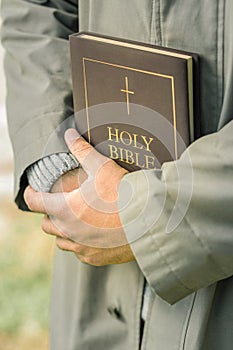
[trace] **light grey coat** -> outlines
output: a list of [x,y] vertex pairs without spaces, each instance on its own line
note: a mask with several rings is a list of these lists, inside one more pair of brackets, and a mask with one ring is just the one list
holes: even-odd
[[[115,266],[93,267],[82,264],[71,254],[58,252],[56,259],[52,300],[51,350],[136,350],[139,346],[140,315],[144,278],[149,282],[153,291],[142,346],[143,350],[231,350],[233,345],[233,141],[233,0],[127,0],[79,0],[79,11],[75,0],[2,0],[3,32],[3,42],[7,51],[6,60],[9,126],[16,157],[15,162],[16,194],[17,202],[23,209],[22,194],[26,184],[24,173],[26,167],[43,156],[44,145],[56,126],[72,112],[69,54],[67,39],[69,34],[78,30],[77,16],[79,12],[79,30],[85,30],[197,52],[201,58],[200,76],[201,86],[201,129],[203,137],[190,146],[178,162],[165,163],[161,178],[155,170],[146,172],[146,182],[143,171],[126,175],[135,190],[134,200],[121,215],[127,236],[140,237],[131,244],[137,262]],[[193,176],[191,201],[185,216],[170,235],[165,232],[179,189],[176,167],[184,175],[188,174],[188,152],[192,163]],[[190,187],[190,176],[183,176],[178,208],[182,208],[187,198],[186,188]],[[66,150],[60,133],[47,153],[54,153]],[[120,188],[120,201],[124,194],[124,180]],[[141,212],[139,221],[135,216],[137,211]],[[166,183],[167,195],[163,204]],[[157,222],[150,219],[159,216]],[[144,204],[148,209],[143,213]]]

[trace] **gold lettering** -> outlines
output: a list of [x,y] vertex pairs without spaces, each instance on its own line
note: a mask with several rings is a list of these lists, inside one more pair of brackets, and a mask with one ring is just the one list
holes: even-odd
[[124,161],[128,164],[132,164],[134,163],[133,152],[129,150],[125,149],[126,160]]
[[155,158],[152,156],[145,155],[146,163],[146,168],[149,169],[154,169],[155,167]]
[[[123,144],[128,146],[132,144],[132,137],[130,133],[126,131],[122,131],[120,134],[120,139]],[[125,138],[124,140],[124,133],[127,137],[128,136],[129,141],[127,143]]]
[[146,136],[141,135],[141,136],[144,141],[145,142],[147,151],[151,151],[149,147],[149,146],[154,139],[150,137],[149,140],[150,141],[147,141]]
[[[116,134],[112,133],[112,127],[107,127],[108,129],[108,133],[109,137],[108,135],[108,140],[118,142],[118,143],[120,142],[119,139],[119,129],[115,128],[115,133]],[[113,136],[115,139],[114,141],[112,138]]]
[[[131,134],[130,132],[124,130],[120,132],[118,128],[114,128],[107,126],[108,132],[108,140],[111,141],[118,143],[122,142],[121,143],[126,146],[131,146],[137,149],[143,149],[143,147],[145,147],[147,151],[151,152],[150,146],[154,138],[150,137],[149,140],[146,136],[142,135],[139,136],[139,135],[135,133]],[[143,140],[143,144],[142,144],[138,141],[139,137]]]
[[139,153],[135,152],[135,165],[141,168],[145,168],[145,163],[144,165],[140,165],[139,160]]
[[129,164],[134,164],[138,167],[142,169],[144,168],[149,169],[154,169],[155,167],[155,159],[153,156],[145,155],[141,155],[141,157],[140,158],[140,153],[136,152],[133,152],[130,150],[119,147],[117,147],[114,145],[108,144],[109,150],[109,157],[114,160],[118,160],[118,159],[123,162]]
[[142,149],[143,147],[139,142],[140,146],[138,146],[137,142],[137,137],[140,135],[133,133],[133,135],[134,147],[138,149]]
[[123,151],[125,150],[123,148],[119,147],[120,157],[120,159],[123,163],[125,161],[124,158]]
[[110,156],[111,159],[116,160],[119,158],[118,151],[117,152],[117,147],[113,145],[107,145],[109,146]]

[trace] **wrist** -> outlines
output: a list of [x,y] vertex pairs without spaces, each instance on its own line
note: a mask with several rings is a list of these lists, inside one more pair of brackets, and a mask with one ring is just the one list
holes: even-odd
[[30,166],[27,170],[27,175],[29,184],[37,191],[44,192],[50,192],[54,185],[60,177],[66,173],[79,167],[79,164],[72,154],[68,153],[59,153],[57,154],[53,154],[49,156],[43,158],[38,161]]

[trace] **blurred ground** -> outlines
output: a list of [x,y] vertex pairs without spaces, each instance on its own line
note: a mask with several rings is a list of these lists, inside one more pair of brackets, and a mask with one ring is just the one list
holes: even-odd
[[53,239],[43,234],[40,228],[40,216],[29,213],[23,213],[18,210],[13,202],[13,168],[12,153],[7,130],[4,104],[5,96],[5,85],[2,64],[3,51],[0,46],[0,350],[48,350],[48,318],[50,289],[51,271],[53,251]]

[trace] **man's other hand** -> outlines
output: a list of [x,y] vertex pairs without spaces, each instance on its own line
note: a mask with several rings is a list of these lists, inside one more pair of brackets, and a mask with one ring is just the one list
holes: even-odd
[[73,251],[82,262],[98,266],[110,264],[124,263],[135,259],[128,243],[120,220],[118,209],[118,187],[121,180],[127,171],[108,158],[100,154],[73,129],[69,129],[64,136],[71,152],[82,165],[83,170],[78,170],[72,174],[67,173],[67,177],[63,176],[52,191],[60,191],[56,193],[37,193],[29,186],[25,192],[25,199],[29,207],[33,211],[45,214],[42,224],[42,228],[45,232],[56,236],[56,242],[58,247],[64,250]]

